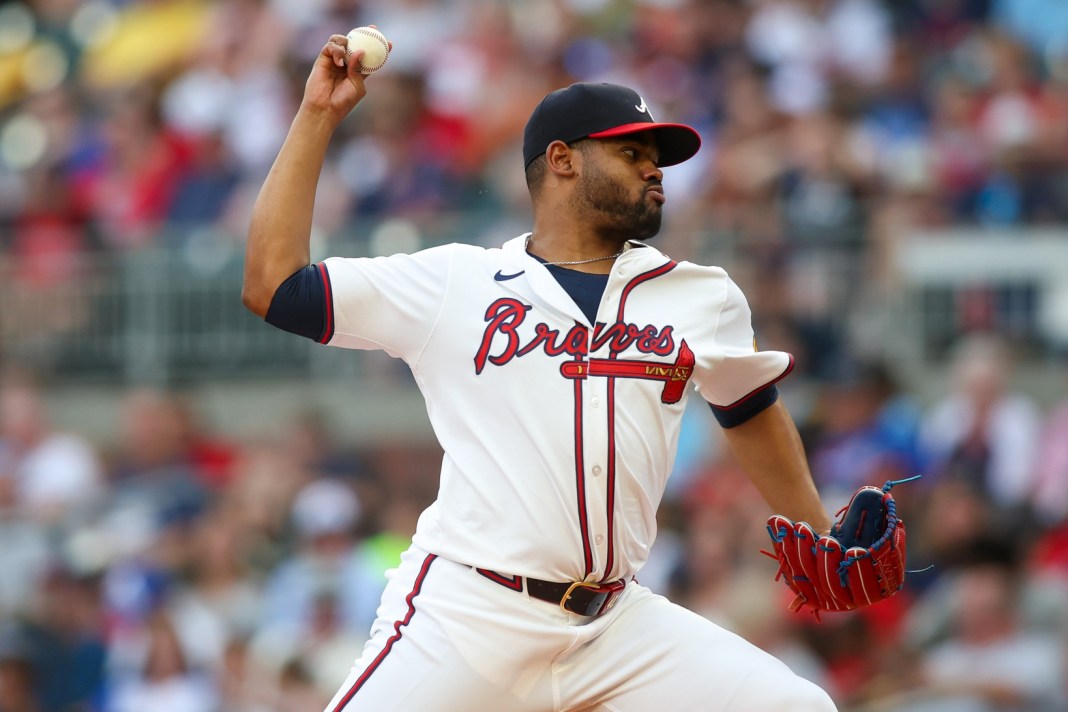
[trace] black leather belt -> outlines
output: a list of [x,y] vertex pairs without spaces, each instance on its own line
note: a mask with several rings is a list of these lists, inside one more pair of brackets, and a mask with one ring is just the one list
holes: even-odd
[[498,584],[515,591],[521,591],[525,588],[529,595],[540,600],[556,604],[566,611],[586,616],[598,616],[611,609],[625,586],[625,581],[619,580],[614,582],[595,584],[580,582],[561,583],[547,581],[526,577],[503,575],[491,570],[476,568],[477,572]]

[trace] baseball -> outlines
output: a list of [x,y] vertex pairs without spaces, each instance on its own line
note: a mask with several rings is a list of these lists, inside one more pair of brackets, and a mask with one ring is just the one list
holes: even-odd
[[383,34],[376,27],[356,27],[347,33],[347,39],[348,54],[351,58],[352,52],[359,49],[364,51],[361,63],[360,73],[367,75],[375,72],[384,65],[389,54],[389,43]]

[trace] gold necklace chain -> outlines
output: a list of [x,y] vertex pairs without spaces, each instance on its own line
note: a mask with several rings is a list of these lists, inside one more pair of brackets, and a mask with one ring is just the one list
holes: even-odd
[[[543,264],[556,266],[577,265],[612,259],[618,258],[624,253],[625,249],[621,249],[618,253],[611,255],[575,261],[544,261]],[[532,238],[532,233],[526,237],[524,249],[529,251],[529,245]]]

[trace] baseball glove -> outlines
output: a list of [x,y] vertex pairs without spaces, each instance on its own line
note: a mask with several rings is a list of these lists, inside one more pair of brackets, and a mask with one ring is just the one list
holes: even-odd
[[855,492],[848,505],[839,512],[839,518],[827,535],[818,536],[807,522],[796,522],[777,514],[769,518],[767,526],[775,552],[762,552],[780,562],[776,580],[782,579],[796,595],[790,610],[812,609],[818,617],[820,611],[845,611],[869,605],[892,596],[902,587],[905,575],[906,535],[904,523],[897,517],[896,504],[889,490],[898,482],[888,481],[883,487],[865,486]]

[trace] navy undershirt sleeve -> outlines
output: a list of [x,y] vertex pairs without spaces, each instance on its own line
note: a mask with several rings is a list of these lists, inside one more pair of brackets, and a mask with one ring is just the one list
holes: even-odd
[[728,429],[738,426],[759,414],[775,403],[779,396],[777,386],[773,383],[757,391],[739,403],[728,408],[724,408],[709,404],[716,419],[722,427]]
[[327,322],[327,312],[326,291],[322,275],[317,265],[308,265],[287,278],[276,290],[265,318],[266,322],[283,330],[318,341],[323,341]]

